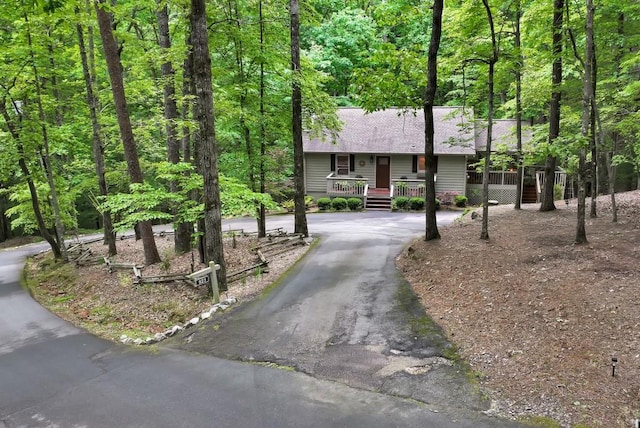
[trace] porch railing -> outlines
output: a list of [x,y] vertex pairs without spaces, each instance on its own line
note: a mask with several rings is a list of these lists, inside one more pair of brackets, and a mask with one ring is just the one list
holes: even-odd
[[335,173],[331,173],[326,177],[327,193],[328,196],[337,196],[360,197],[366,197],[368,188],[368,178],[362,178],[340,177],[335,175]]
[[[517,186],[517,172],[505,171],[490,171],[489,176],[489,184],[496,185],[500,185]],[[467,170],[467,184],[483,184],[483,172],[479,172],[474,170]]]
[[393,179],[391,189],[392,189],[391,196],[392,198],[401,197],[420,197],[424,198],[426,195],[426,190],[424,180],[408,179]]

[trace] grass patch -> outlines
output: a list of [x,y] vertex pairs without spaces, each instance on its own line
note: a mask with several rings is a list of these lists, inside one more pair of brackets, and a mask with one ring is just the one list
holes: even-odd
[[526,416],[519,419],[519,422],[535,427],[550,428],[561,428],[561,425],[556,421],[550,418],[543,416]]

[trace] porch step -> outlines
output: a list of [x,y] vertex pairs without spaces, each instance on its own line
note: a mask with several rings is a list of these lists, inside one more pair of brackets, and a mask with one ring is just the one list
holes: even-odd
[[391,208],[391,198],[388,196],[368,196],[366,202],[366,210],[385,210],[389,211]]
[[537,203],[537,193],[536,186],[534,185],[525,185],[524,187],[523,185],[522,203]]

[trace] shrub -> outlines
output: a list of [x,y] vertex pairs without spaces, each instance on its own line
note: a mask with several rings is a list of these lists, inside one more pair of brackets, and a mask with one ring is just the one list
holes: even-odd
[[314,201],[314,197],[312,196],[307,195],[306,197],[305,195],[305,208],[307,208],[307,209],[311,207]]
[[407,210],[410,208],[409,199],[410,198],[401,196],[394,199],[395,207],[398,209],[403,210]]
[[436,198],[435,200],[436,210],[439,210],[441,206],[441,202],[440,199]]
[[454,203],[456,207],[466,207],[468,200],[468,199],[466,196],[462,195],[456,195],[454,198]]
[[352,197],[354,198],[350,198],[347,200],[347,204],[350,210],[355,211],[361,210],[363,207],[363,201],[359,198]]
[[337,197],[338,198],[334,198],[331,202],[331,207],[336,210],[338,211],[342,210],[346,210],[348,205],[347,206],[347,201],[345,198]]
[[291,199],[285,201],[281,204],[283,208],[287,210],[288,212],[292,212],[294,209],[295,205],[293,200]]
[[327,197],[322,197],[317,200],[318,208],[321,210],[326,210],[330,208],[332,204],[331,199]]
[[559,184],[554,184],[554,200],[562,200],[563,198],[563,187]]
[[413,210],[423,210],[425,205],[425,201],[423,198],[417,197],[412,197],[409,201],[410,208]]

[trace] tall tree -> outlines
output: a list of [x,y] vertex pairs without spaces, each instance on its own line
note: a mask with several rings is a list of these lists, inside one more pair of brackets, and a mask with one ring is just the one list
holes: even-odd
[[[266,168],[265,161],[267,140],[266,142],[266,126],[265,103],[265,62],[264,58],[265,48],[265,27],[263,11],[263,1],[259,0],[259,24],[260,58],[259,107],[260,129],[259,133],[260,143],[259,177],[260,179],[260,192],[265,194],[266,188]],[[266,210],[264,204],[260,204],[258,208],[257,219],[258,237],[266,237]]]
[[10,115],[6,106],[7,101],[4,97],[0,102],[0,113],[3,117],[10,134],[16,144],[18,153],[18,165],[27,183],[31,197],[31,203],[34,213],[39,231],[41,235],[49,244],[55,259],[62,259],[62,254],[60,248],[56,240],[47,228],[40,205],[40,201],[32,175],[26,161],[26,155],[19,128],[16,122],[21,123],[23,116],[20,104],[16,101],[11,101],[11,108],[15,111],[17,118],[15,118]]
[[304,236],[308,236],[308,231],[305,202],[304,169],[304,159],[302,135],[302,105],[301,82],[300,57],[300,35],[299,4],[299,0],[290,0],[289,6],[290,20],[291,54],[292,86],[292,128],[294,155],[294,184],[295,188],[294,201],[294,232],[302,234]]
[[194,119],[199,126],[194,137],[204,178],[204,249],[205,261],[214,261],[221,267],[218,273],[218,283],[221,290],[227,290],[226,275],[226,268],[223,247],[222,237],[220,191],[218,171],[214,110],[211,68],[211,60],[209,51],[205,0],[191,0],[191,39],[193,47],[193,82],[195,91]]
[[443,0],[434,0],[431,36],[428,53],[427,74],[427,83],[424,102],[425,128],[425,187],[427,196],[425,201],[426,209],[426,223],[425,240],[431,240],[440,239],[440,235],[437,228],[436,213],[436,202],[434,174],[436,160],[434,154],[434,126],[433,107],[437,86],[437,60],[441,37],[442,27]]
[[494,97],[495,99],[494,87],[495,65],[499,59],[498,52],[498,45],[492,12],[487,0],[482,0],[486,12],[491,34],[491,56],[487,59],[488,67],[488,94],[487,125],[487,138],[485,152],[483,178],[483,210],[481,234],[480,239],[489,240],[488,226],[489,188],[489,179],[491,164],[491,154],[492,136],[494,112]]
[[[84,28],[79,22],[76,26],[81,63],[86,90],[87,99],[92,127],[92,138],[93,158],[98,182],[99,192],[102,197],[106,197],[109,193],[105,172],[104,147],[101,127],[98,117],[99,101],[94,90],[94,85],[85,45],[84,36]],[[117,254],[115,235],[111,214],[108,210],[103,210],[102,213],[104,237],[105,242],[108,246],[108,252],[109,256],[113,256]]]
[[[560,107],[562,92],[561,86],[563,77],[562,72],[563,29],[564,0],[554,0],[553,27],[553,41],[552,48],[553,54],[552,77],[552,90],[551,101],[549,111],[549,136],[548,140],[550,145],[554,143],[558,137],[560,132]],[[540,211],[550,211],[555,210],[554,197],[554,192],[556,161],[556,157],[552,154],[548,154],[546,160],[544,174],[545,179],[541,197]]]
[[[110,13],[104,8],[108,7],[106,0],[96,0],[95,5],[105,58],[111,83],[114,103],[128,171],[131,183],[143,183],[143,176],[139,161],[138,155],[125,96],[122,66],[113,32]],[[137,224],[144,247],[145,263],[149,265],[159,262],[160,258],[154,238],[152,226],[150,221],[143,221]]]
[[[51,198],[51,205],[53,209],[55,222],[55,233],[60,249],[61,259],[65,262],[69,261],[64,240],[64,228],[61,217],[60,206],[54,176],[53,167],[51,161],[49,137],[46,118],[42,98],[41,77],[38,71],[37,62],[35,56],[30,22],[25,12],[24,17],[27,30],[27,38],[30,60],[34,78],[34,83],[36,91],[36,101],[38,108],[38,114],[40,121],[40,126],[44,151],[42,155],[45,172],[49,186]],[[61,122],[61,118],[57,119]]]
[[[582,140],[580,146],[578,173],[578,204],[576,233],[575,240],[576,244],[582,244],[587,242],[585,222],[585,208],[586,203],[585,196],[586,176],[587,178],[586,152],[589,136],[593,106],[593,70],[594,60],[593,62],[595,48],[594,43],[594,9],[593,0],[586,0],[586,5],[587,11],[585,29],[586,39],[584,69],[583,96],[582,126],[581,128]],[[597,162],[594,158],[591,162]]]
[[[161,72],[163,84],[163,92],[165,128],[167,143],[167,157],[169,162],[175,164],[179,163],[181,159],[180,152],[180,141],[178,137],[177,127],[178,113],[176,98],[175,83],[175,72],[170,57],[171,43],[169,25],[169,16],[167,4],[160,0],[156,0],[156,14],[158,29],[158,40],[164,59],[161,64]],[[179,254],[187,252],[191,250],[191,224],[180,222],[174,209],[174,228],[175,230],[174,241],[175,252]],[[170,184],[170,191],[174,193],[178,191],[178,184],[173,180]]]
[[521,33],[521,29],[522,7],[521,0],[515,0],[515,17],[514,42],[517,56],[515,66],[515,79],[516,91],[515,95],[516,105],[516,158],[517,168],[516,191],[516,197],[514,209],[518,210],[521,209],[523,177],[523,172],[524,168],[522,160],[522,72],[524,65],[524,56],[522,52]]

